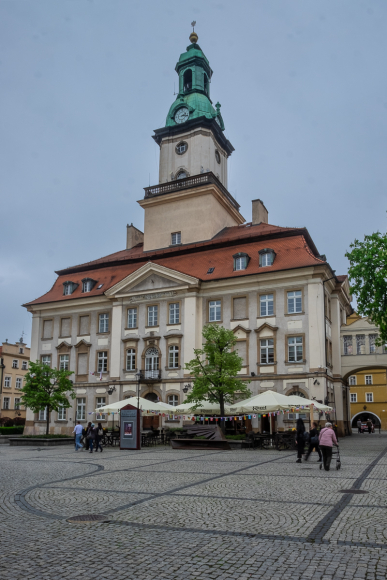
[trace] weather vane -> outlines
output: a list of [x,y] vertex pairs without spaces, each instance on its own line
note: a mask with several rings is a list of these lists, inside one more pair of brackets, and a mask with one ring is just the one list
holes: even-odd
[[193,28],[193,32],[194,30],[194,28],[196,24],[196,21],[192,21],[191,24]]

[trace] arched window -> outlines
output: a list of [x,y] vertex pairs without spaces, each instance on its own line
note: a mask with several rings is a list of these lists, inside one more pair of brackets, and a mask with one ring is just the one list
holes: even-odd
[[171,345],[173,346],[169,346],[169,368],[177,368],[179,365],[179,347],[175,345]]
[[168,404],[173,406],[177,406],[179,402],[178,399],[178,395],[174,394],[168,396]]
[[188,177],[188,175],[186,171],[185,170],[181,170],[177,173],[176,178],[177,179],[183,179],[187,177]]
[[126,370],[129,371],[134,371],[136,368],[136,354],[135,349],[131,348],[127,350],[126,363]]
[[259,266],[262,267],[270,266],[273,264],[275,257],[275,251],[269,248],[265,248],[265,249],[259,251]]
[[159,378],[159,353],[158,349],[154,347],[147,348],[145,355],[145,378]]
[[158,402],[159,400],[159,398],[156,393],[153,392],[151,393],[146,394],[144,398],[152,402]]
[[186,92],[192,89],[192,71],[193,70],[189,69],[185,71],[183,79],[183,92]]

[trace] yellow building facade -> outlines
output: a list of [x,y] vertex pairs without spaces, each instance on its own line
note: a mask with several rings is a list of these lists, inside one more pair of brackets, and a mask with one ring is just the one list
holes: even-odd
[[387,430],[387,372],[385,368],[375,369],[376,368],[360,371],[349,377],[351,414],[353,426],[360,418],[363,422],[369,417],[377,427],[379,418],[382,430]]
[[0,386],[0,418],[7,418],[14,419],[19,418],[26,419],[26,411],[25,407],[21,405],[21,392],[24,382],[24,378],[28,370],[30,355],[30,349],[26,345],[21,338],[15,345],[4,341],[0,347],[0,360],[1,364],[0,373],[0,377],[1,381]]

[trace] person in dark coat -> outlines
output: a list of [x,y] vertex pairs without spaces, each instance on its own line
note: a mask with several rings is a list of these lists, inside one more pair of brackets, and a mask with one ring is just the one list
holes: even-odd
[[100,423],[98,423],[98,425],[96,429],[95,448],[95,452],[99,451],[98,450],[99,447],[101,452],[104,451],[100,442],[104,434],[102,424]]
[[89,450],[89,440],[87,437],[88,434],[91,427],[91,423],[90,421],[85,429],[84,427],[82,434],[85,447],[85,450]]
[[94,423],[91,423],[91,426],[89,430],[88,431],[88,435],[87,435],[89,443],[90,453],[94,452],[93,451],[93,445],[96,439],[97,434],[97,430]]
[[305,440],[304,436],[305,432],[305,426],[303,420],[300,418],[297,419],[296,429],[296,433],[297,455],[297,463],[301,463],[301,459],[304,451],[305,445]]
[[317,428],[317,423],[313,421],[312,426],[312,427],[309,433],[309,445],[308,450],[305,457],[305,461],[307,461],[310,455],[314,448],[316,450],[319,456],[318,462],[322,462],[322,454],[319,445],[319,434]]
[[367,422],[367,426],[369,434],[373,433],[372,432],[372,422],[370,418],[368,418],[366,424]]

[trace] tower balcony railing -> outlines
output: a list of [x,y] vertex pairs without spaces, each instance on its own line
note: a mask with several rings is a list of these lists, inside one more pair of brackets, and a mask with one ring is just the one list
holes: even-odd
[[161,380],[161,371],[159,370],[141,370],[139,371],[140,375],[140,381],[147,382],[157,381]]
[[212,183],[217,186],[232,205],[239,211],[240,206],[215,175],[211,172],[200,174],[180,179],[175,180],[161,184],[144,188],[145,194],[145,199],[178,191],[180,190],[189,189]]

